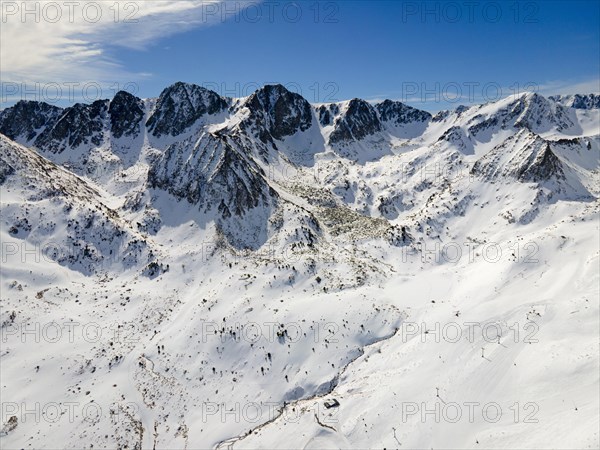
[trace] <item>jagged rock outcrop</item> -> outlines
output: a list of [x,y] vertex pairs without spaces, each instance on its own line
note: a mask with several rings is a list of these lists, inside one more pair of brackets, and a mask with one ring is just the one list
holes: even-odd
[[130,136],[135,137],[140,133],[140,125],[144,117],[144,104],[142,100],[125,91],[119,91],[110,103],[108,111],[110,118],[110,127],[113,137],[118,138]]
[[415,122],[426,122],[432,119],[432,115],[429,113],[409,106],[401,102],[389,100],[384,100],[384,101],[375,105],[377,111],[382,122],[386,122],[394,125],[399,126]]
[[443,141],[453,143],[462,143],[466,136],[462,128],[457,126],[453,126],[448,129],[438,138],[438,142]]
[[339,106],[336,104],[329,104],[325,105],[321,105],[316,108],[316,113],[317,111],[319,123],[323,126],[328,126],[333,124],[335,118],[339,113]]
[[528,182],[540,182],[555,178],[564,179],[564,172],[562,164],[558,158],[551,149],[549,143],[546,144],[533,158],[529,158],[525,164],[521,165],[516,175],[519,181]]
[[355,140],[359,140],[382,130],[382,125],[375,108],[370,104],[362,99],[354,99],[349,101],[347,107],[335,121],[333,130],[329,137],[329,144],[338,144]]
[[600,94],[587,94],[583,95],[579,94],[572,95],[563,95],[549,96],[548,98],[564,106],[565,106],[577,109],[600,109]]
[[450,110],[442,110],[435,114],[432,118],[432,122],[440,122],[444,120],[448,117],[450,116],[451,112]]
[[152,187],[163,189],[178,198],[186,199],[190,203],[198,205],[203,211],[217,210],[225,218],[242,215],[252,208],[269,205],[276,200],[277,195],[269,186],[265,179],[262,169],[250,158],[237,148],[232,138],[211,133],[204,133],[199,139],[193,138],[169,146],[162,157],[158,159],[150,169],[148,180]]
[[471,171],[472,175],[478,175],[489,181],[515,179],[521,182],[530,182],[539,183],[552,180],[557,181],[565,179],[564,165],[552,150],[548,141],[530,132],[523,130],[494,148],[475,163]]
[[34,146],[44,151],[54,153],[60,153],[68,149],[73,149],[83,145],[94,146],[98,146],[102,144],[104,137],[104,127],[107,117],[109,100],[98,100],[89,105],[78,103],[71,107],[64,110],[62,114],[54,124],[47,127],[34,141]]
[[140,125],[144,116],[144,104],[142,100],[124,91],[119,91],[111,101],[105,100],[99,100],[89,104],[78,103],[71,107],[64,109],[43,102],[31,101],[20,101],[12,107],[0,112],[0,133],[20,143],[29,143],[45,152],[60,153],[67,149],[74,149],[81,145],[98,146],[102,144],[106,133],[110,132],[115,139],[127,136],[136,137],[141,131]]
[[33,140],[47,127],[53,125],[63,112],[63,109],[44,102],[21,100],[13,106],[4,110],[0,111],[0,132],[11,139],[21,143],[26,143]]
[[270,217],[278,204],[279,196],[266,181],[264,172],[243,149],[235,137],[214,133],[204,133],[200,136],[194,136],[169,146],[163,155],[154,162],[150,169],[148,176],[149,186],[167,191],[175,197],[197,206],[199,210],[216,220],[217,227],[222,231],[229,244],[239,248],[258,248],[266,240]]
[[301,95],[288,91],[283,85],[267,85],[253,93],[243,105],[249,110],[249,117],[243,121],[243,127],[252,132],[265,144],[273,139],[280,140],[295,133],[308,130],[312,124],[312,110],[310,105]]
[[228,106],[228,101],[212,91],[196,85],[179,82],[167,88],[160,94],[153,112],[146,124],[150,133],[157,137],[165,135],[176,136],[182,133],[205,115],[212,115],[224,111]]

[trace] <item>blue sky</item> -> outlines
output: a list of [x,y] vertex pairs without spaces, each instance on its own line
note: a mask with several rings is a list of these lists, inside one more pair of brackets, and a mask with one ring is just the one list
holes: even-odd
[[[302,94],[311,102],[324,102],[359,97],[369,99],[393,98],[433,111],[463,104],[492,100],[526,90],[536,90],[544,94],[600,91],[600,1],[486,2],[444,2],[428,1],[254,2],[232,2],[209,5],[188,0],[184,2],[171,2],[168,8],[150,11],[152,3],[139,2],[138,11],[121,11],[120,23],[83,23],[77,28],[62,27],[58,33],[85,43],[73,51],[49,52],[51,69],[44,70],[34,67],[14,71],[18,54],[6,65],[0,65],[3,83],[57,83],[96,82],[103,87],[104,98],[112,96],[111,88],[126,86],[142,97],[157,96],[165,86],[180,80],[204,85],[226,95],[245,96],[266,82],[279,82]],[[9,53],[8,45],[18,48],[17,33],[34,29],[21,18],[15,33],[3,36],[2,53]],[[139,23],[122,23],[125,13],[132,13]],[[42,89],[29,87],[31,96]],[[186,5],[183,10],[174,9],[177,3]],[[62,41],[53,45],[66,47]]]

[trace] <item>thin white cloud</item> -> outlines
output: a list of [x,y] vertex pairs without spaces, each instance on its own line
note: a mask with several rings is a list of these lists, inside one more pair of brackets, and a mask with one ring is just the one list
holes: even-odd
[[594,93],[600,93],[600,78],[594,78],[596,79],[573,81],[574,80],[566,81],[551,81],[539,86],[539,93],[546,96],[551,95],[587,94]]
[[3,0],[0,4],[2,14],[0,28],[0,77],[3,83],[97,83],[104,85],[137,81],[149,74],[130,72],[122,61],[115,60],[110,49],[114,46],[142,50],[164,37],[196,27],[209,26],[233,19],[251,3],[256,5],[256,1],[238,1],[225,3],[221,0],[180,0],[174,1],[152,0],[130,0],[100,1],[82,0],[73,2],[45,0],[39,1],[13,1]]

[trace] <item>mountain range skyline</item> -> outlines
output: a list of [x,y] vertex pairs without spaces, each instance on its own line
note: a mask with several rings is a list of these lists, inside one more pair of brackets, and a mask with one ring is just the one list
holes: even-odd
[[[89,96],[78,101],[73,96],[73,91],[68,96],[69,102],[57,101],[55,97],[50,97],[44,88],[40,87],[36,90],[30,91],[29,95],[10,104],[6,103],[0,111],[11,108],[20,102],[32,102],[43,103],[63,109],[79,104],[90,104],[100,100],[109,100],[122,93],[128,94],[140,99],[158,99],[161,94],[144,98],[136,94],[137,89],[126,85],[127,89],[112,90],[112,95],[105,96],[101,95]],[[311,96],[305,96],[297,90],[298,86],[294,83],[283,84],[279,83],[266,83],[261,86],[254,83],[249,84],[242,89],[228,92],[233,95],[223,95],[217,85],[192,83],[178,81],[169,86],[182,84],[202,88],[224,98],[237,99],[243,99],[248,97],[265,86],[280,86],[288,91],[301,96],[311,104],[316,105],[332,103],[342,103],[360,98],[352,97],[345,100],[317,101],[311,101]],[[502,96],[494,95],[494,97],[484,98],[480,102],[476,102],[472,94],[473,86],[470,86],[470,103],[462,104],[458,102],[458,97],[450,99],[450,94],[441,90],[429,92],[424,98],[428,95],[440,98],[445,97],[450,100],[448,110],[481,104],[491,103],[508,98],[518,98],[524,95],[536,94],[536,86],[528,85],[533,90],[518,91]],[[583,105],[586,100],[595,103],[600,94],[593,92],[575,92],[568,94],[556,94],[544,95],[549,98],[577,105]],[[445,109],[431,111],[413,106],[414,101],[391,98],[381,98],[379,99],[361,99],[373,104],[389,101],[403,103],[416,109],[436,113]],[[101,89],[97,94],[104,93]],[[498,95],[502,91],[495,91]],[[238,93],[246,95],[235,95]],[[167,88],[162,89],[161,93]]]

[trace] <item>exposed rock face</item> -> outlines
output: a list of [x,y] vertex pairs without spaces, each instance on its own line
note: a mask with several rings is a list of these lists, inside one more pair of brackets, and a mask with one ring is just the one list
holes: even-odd
[[504,126],[500,122],[498,118],[494,116],[480,121],[472,120],[476,123],[468,128],[469,134],[477,138],[483,132],[493,130],[500,126]]
[[5,110],[0,113],[0,132],[10,138],[19,142],[32,142],[34,146],[44,151],[55,153],[60,153],[69,148],[76,148],[82,145],[97,146],[101,145],[104,139],[104,133],[110,131],[115,138],[120,138],[124,136],[136,136],[141,132],[140,124],[144,116],[144,105],[142,100],[124,91],[119,91],[112,101],[104,100],[99,100],[91,104],[76,104],[72,107],[63,109],[42,102],[28,101],[20,101],[14,106]]
[[432,119],[431,113],[414,108],[397,101],[386,100],[375,105],[375,107],[379,114],[381,121],[391,123],[395,125],[403,125],[414,122],[425,122]]
[[563,95],[551,96],[547,98],[565,106],[570,107],[577,109],[600,109],[600,94],[588,94],[584,95],[578,94],[573,95]]
[[559,130],[567,129],[574,124],[569,117],[565,108],[561,105],[557,105],[538,94],[533,94],[529,96],[522,96],[515,104],[507,119],[509,121],[515,118],[514,126],[518,128],[523,127],[533,131],[544,127],[545,124],[556,125]]
[[14,163],[7,158],[6,155],[0,155],[0,185],[4,184],[7,178],[15,173],[16,169]]
[[169,146],[163,156],[151,167],[148,178],[151,187],[159,188],[167,191],[176,197],[184,199],[205,211],[218,210],[224,218],[244,215],[248,210],[261,206],[266,206],[278,196],[269,186],[260,167],[236,148],[236,145],[232,138],[211,133],[205,133],[198,140],[194,138]]
[[60,153],[69,148],[76,148],[82,145],[100,146],[104,137],[104,124],[107,117],[109,100],[99,100],[89,105],[79,103],[69,108],[65,109],[60,117],[53,125],[49,126],[35,139],[34,144],[36,147],[48,152],[56,153]]
[[321,105],[316,108],[316,113],[317,111],[319,123],[323,126],[328,126],[333,124],[335,118],[339,113],[339,106],[336,104],[330,104],[328,105]]
[[547,143],[544,148],[533,157],[528,159],[526,163],[522,165],[517,172],[517,180],[524,182],[540,182],[556,178],[560,179],[564,178],[564,171],[561,162],[551,149],[549,143]]
[[567,108],[551,101],[538,94],[525,94],[520,97],[501,109],[493,115],[483,120],[472,120],[473,124],[468,129],[470,134],[476,137],[482,132],[491,130],[494,131],[511,127],[518,128],[524,128],[536,133],[546,131],[554,127],[560,131],[567,129],[575,125],[569,116]]
[[521,131],[493,149],[475,163],[471,171],[472,174],[483,176],[486,180],[515,179],[521,182],[532,182],[539,183],[552,180],[558,181],[565,179],[563,164],[552,150],[549,142],[536,135],[526,131]]
[[22,101],[15,104],[13,107],[0,111],[0,132],[15,141],[24,142],[33,141],[44,128],[53,125],[62,113],[63,109],[43,102],[31,101]]
[[164,90],[160,95],[153,113],[146,123],[149,132],[157,137],[165,135],[176,136],[183,132],[201,118],[206,115],[216,114],[228,108],[228,102],[216,93],[196,85],[178,82]]
[[330,144],[342,143],[354,140],[359,140],[382,130],[382,125],[380,121],[375,108],[366,101],[359,99],[352,99],[349,103],[345,112],[337,118],[334,125],[334,129],[329,138]]
[[125,91],[119,91],[110,103],[109,110],[111,129],[112,135],[116,138],[120,138],[124,136],[137,136],[140,131],[140,124],[144,116],[144,105],[142,100]]
[[456,142],[461,142],[464,138],[464,133],[461,128],[457,126],[453,126],[444,132],[444,133],[437,141]]
[[204,133],[170,145],[163,155],[154,162],[149,171],[148,180],[149,186],[163,190],[178,198],[197,206],[199,210],[208,215],[208,220],[212,217],[229,244],[238,248],[257,248],[264,243],[268,235],[269,219],[279,203],[279,196],[266,181],[264,172],[234,137],[212,133]]
[[390,244],[398,247],[407,246],[414,242],[414,238],[411,234],[409,228],[406,226],[394,226],[387,230],[386,235],[387,240]]
[[278,140],[309,129],[312,124],[312,111],[310,105],[301,95],[288,91],[283,85],[266,85],[251,95],[245,103],[249,111],[249,116],[244,122],[244,127],[251,130],[260,138],[263,143],[269,142],[271,137]]
[[451,111],[449,110],[442,110],[435,114],[432,118],[432,122],[440,122],[447,118],[451,113]]
[[465,112],[469,110],[469,107],[464,105],[460,105],[455,109],[455,113],[459,116],[463,114]]

